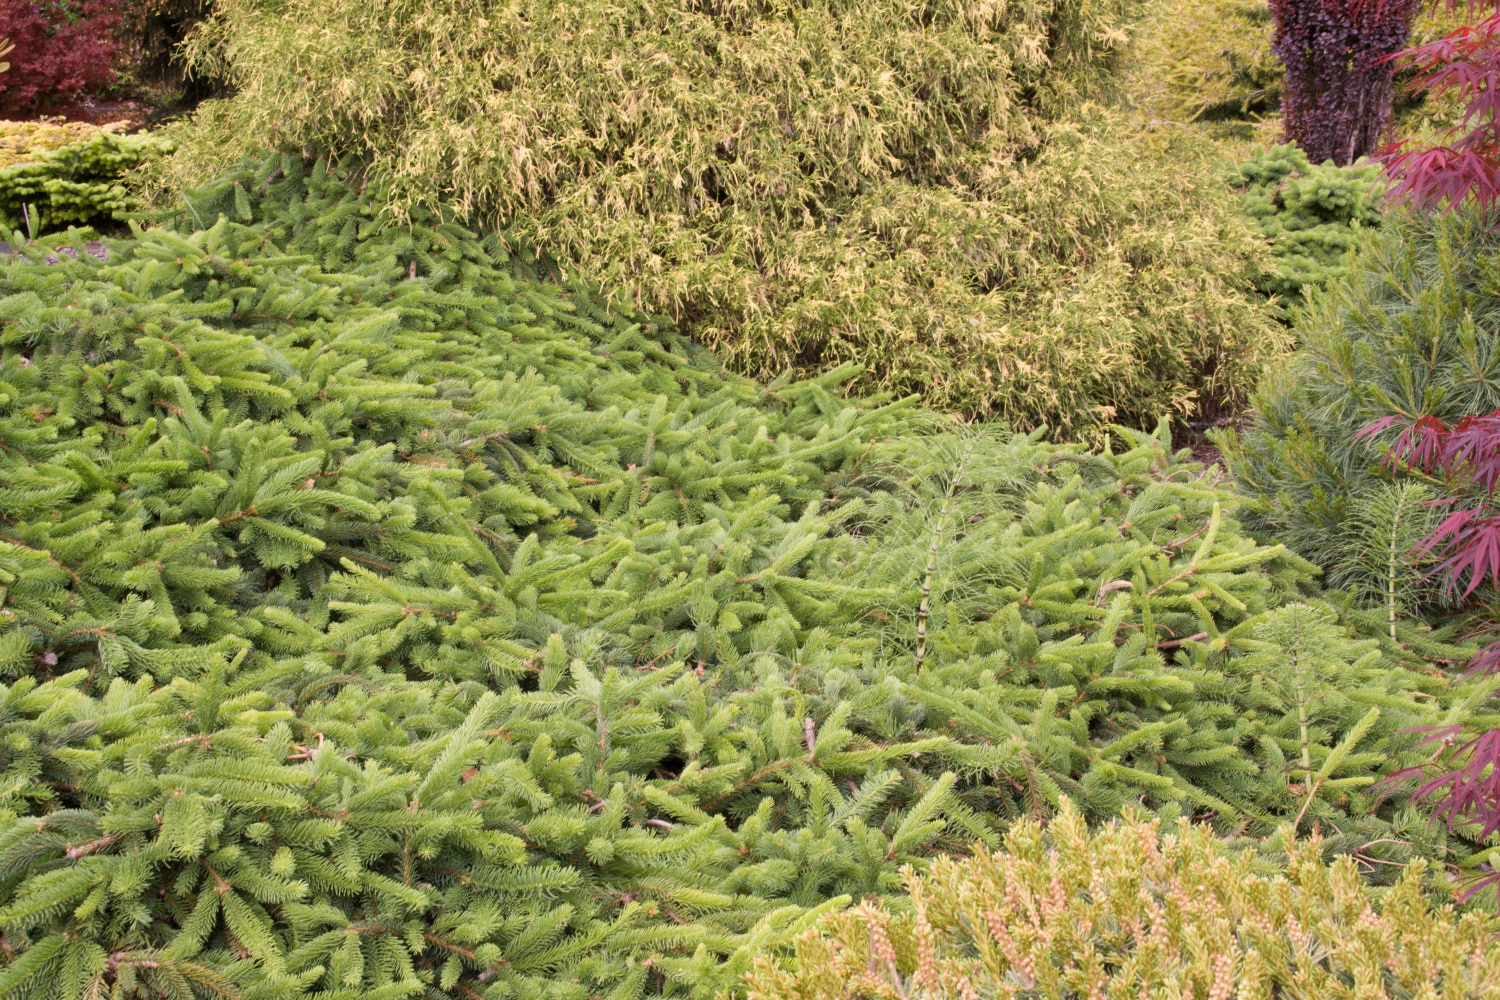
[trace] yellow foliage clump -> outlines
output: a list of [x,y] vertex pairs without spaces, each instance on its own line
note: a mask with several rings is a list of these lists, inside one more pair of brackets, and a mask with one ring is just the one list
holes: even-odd
[[922,876],[906,870],[910,906],[867,903],[831,916],[799,939],[793,957],[779,962],[763,957],[749,976],[749,1000],[945,1000],[1137,997],[1241,1000],[1429,997],[1447,1000],[1492,1000],[1500,995],[1500,948],[1495,947],[1496,920],[1477,913],[1459,914],[1424,897],[1421,863],[1412,864],[1395,885],[1374,896],[1347,855],[1326,863],[1317,839],[1299,842],[1287,835],[1285,871],[1268,877],[1257,872],[1250,854],[1234,854],[1208,828],[1182,821],[1171,834],[1133,816],[1092,832],[1070,804],[1046,830],[1028,820],[1011,829],[1002,852],[938,861]]
[[99,126],[84,122],[42,121],[0,121],[0,169],[36,160],[38,153],[54,150],[77,143],[109,130],[107,126]]
[[860,364],[866,389],[923,395],[930,405],[1088,437],[1114,421],[1152,427],[1162,413],[1205,413],[1243,401],[1282,336],[1249,289],[1262,250],[1236,213],[1201,144],[1140,132],[1096,108],[1111,91],[1146,0],[816,0],[802,4],[730,0],[273,0],[222,0],[188,47],[197,69],[229,79],[235,96],[207,103],[174,133],[180,149],[157,181],[164,199],[260,149],[290,147],[361,158],[398,216],[420,204],[455,212],[542,252],[575,275],[669,318],[740,372],[762,377]]

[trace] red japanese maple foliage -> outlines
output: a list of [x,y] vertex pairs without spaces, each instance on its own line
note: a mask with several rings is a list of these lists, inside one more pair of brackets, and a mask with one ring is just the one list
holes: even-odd
[[0,77],[0,113],[30,115],[69,102],[81,94],[95,92],[111,84],[115,77],[115,65],[121,46],[118,35],[122,15],[119,0],[0,0],[0,25],[15,47],[9,58],[11,71]]
[[[1394,429],[1397,433],[1387,452],[1387,462],[1394,470],[1411,469],[1446,480],[1451,497],[1437,502],[1453,510],[1417,548],[1417,555],[1437,554],[1441,559],[1435,571],[1449,588],[1467,597],[1486,584],[1500,589],[1500,510],[1496,509],[1495,494],[1500,482],[1500,412],[1467,417],[1452,426],[1433,416],[1389,416],[1368,425],[1356,437],[1371,441]],[[1445,727],[1430,731],[1424,743],[1438,743],[1441,751],[1428,766],[1398,772],[1388,780],[1398,782],[1419,776],[1424,779],[1412,796],[1433,806],[1435,816],[1444,819],[1450,830],[1457,826],[1478,826],[1480,841],[1500,832],[1500,730],[1492,730],[1459,744],[1460,728]],[[1490,673],[1500,669],[1499,641],[1486,647],[1470,664],[1471,671]],[[1485,868],[1467,880],[1465,895],[1493,886],[1500,892],[1500,870]]]
[[[1464,107],[1458,123],[1443,131],[1441,144],[1422,148],[1405,141],[1383,149],[1388,174],[1394,181],[1390,195],[1423,210],[1458,204],[1472,197],[1487,211],[1500,202],[1500,0],[1467,0],[1471,15],[1477,19],[1440,39],[1399,52],[1393,58],[1397,66],[1414,72],[1408,89],[1437,98],[1453,97]],[[1435,0],[1452,9],[1465,0]],[[1368,3],[1382,3],[1386,0],[1364,0]]]
[[1386,455],[1393,468],[1405,467],[1444,477],[1456,496],[1439,502],[1454,509],[1418,548],[1417,555],[1438,555],[1437,573],[1448,587],[1467,599],[1485,582],[1500,589],[1500,512],[1494,505],[1494,493],[1500,482],[1500,410],[1486,415],[1465,417],[1452,427],[1435,417],[1388,416],[1369,425],[1356,435],[1357,439],[1372,440],[1393,428],[1399,430]]

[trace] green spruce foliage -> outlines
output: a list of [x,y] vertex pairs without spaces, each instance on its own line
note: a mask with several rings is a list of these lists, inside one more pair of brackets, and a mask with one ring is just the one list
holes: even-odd
[[60,228],[68,224],[115,217],[140,207],[139,199],[123,184],[123,175],[139,166],[148,157],[165,153],[171,147],[165,140],[145,135],[125,135],[81,123],[0,122],[0,230],[7,231],[25,227],[34,233]]
[[1433,496],[1421,482],[1394,486],[1383,467],[1383,447],[1354,436],[1373,421],[1389,415],[1434,416],[1448,423],[1500,408],[1500,354],[1493,331],[1500,320],[1500,272],[1495,255],[1500,238],[1472,211],[1431,217],[1390,216],[1379,232],[1365,235],[1355,268],[1313,295],[1294,326],[1301,345],[1286,368],[1271,373],[1255,396],[1252,421],[1240,432],[1226,431],[1217,440],[1249,501],[1247,521],[1255,531],[1271,533],[1330,571],[1335,582],[1359,588],[1393,608],[1439,600],[1438,583],[1410,561],[1411,549],[1443,512],[1421,503]]
[[157,181],[167,199],[245,156],[285,144],[364,156],[398,210],[453,203],[467,220],[503,231],[622,298],[664,315],[739,371],[765,377],[861,364],[866,389],[922,394],[929,405],[1095,439],[1112,420],[1151,428],[1160,414],[1208,412],[1243,402],[1283,334],[1248,291],[1261,254],[1214,173],[1212,147],[1194,136],[1147,134],[1084,106],[1109,88],[1143,0],[1043,0],[1025,3],[830,0],[798,5],[472,0],[226,0],[190,43],[201,68],[229,79],[237,96],[207,103],[175,133],[183,147]]
[[1321,286],[1347,271],[1349,254],[1358,246],[1362,229],[1379,225],[1382,217],[1382,190],[1379,167],[1373,163],[1341,168],[1330,163],[1314,166],[1295,145],[1285,143],[1226,170],[1226,179],[1239,195],[1242,210],[1270,245],[1274,267],[1257,278],[1257,288],[1292,305],[1301,304],[1308,289]]
[[906,405],[846,402],[840,379],[752,385],[637,314],[607,309],[581,287],[536,280],[530,253],[429,214],[402,228],[381,212],[389,193],[346,168],[287,154],[188,195],[165,225],[108,243],[106,259],[29,246],[0,273],[0,996],[15,997],[476,998],[712,997],[737,987],[751,963],[851,898],[899,891],[901,866],[999,838],[1011,818],[1047,816],[1068,795],[1093,818],[1136,804],[1165,817],[1198,815],[1232,834],[1318,824],[1378,882],[1409,858],[1462,849],[1373,782],[1416,759],[1410,727],[1475,718],[1493,682],[1452,683],[1332,604],[1308,598],[1309,564],[1243,534],[1229,490],[1172,455],[1166,434],[1124,433],[1101,455],[1023,435],[968,431]]

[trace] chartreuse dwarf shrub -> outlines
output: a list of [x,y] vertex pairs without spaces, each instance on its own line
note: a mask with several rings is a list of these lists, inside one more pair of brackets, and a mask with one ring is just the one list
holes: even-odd
[[900,908],[867,903],[834,915],[798,939],[794,957],[780,961],[763,956],[749,978],[749,1000],[908,1000],[1149,996],[1329,1000],[1350,997],[1444,997],[1453,1000],[1489,1000],[1500,995],[1500,923],[1474,912],[1461,916],[1425,897],[1420,863],[1408,868],[1393,887],[1375,895],[1363,883],[1351,857],[1324,860],[1316,837],[1305,843],[1285,836],[1285,869],[1271,876],[1258,870],[1249,855],[1229,851],[1209,828],[1182,821],[1163,833],[1158,822],[1129,818],[1090,832],[1078,811],[1067,806],[1045,830],[1028,820],[1007,833],[1004,851],[935,862],[925,874],[907,873],[908,897]]
[[1011,819],[1050,813],[1068,796],[1099,820],[1136,805],[1160,816],[1211,815],[1225,832],[1265,835],[1288,823],[1334,831],[1324,850],[1359,850],[1372,883],[1413,859],[1476,852],[1375,783],[1422,758],[1412,727],[1486,720],[1490,680],[1445,678],[1416,655],[1463,656],[1437,632],[1410,647],[1371,637],[1333,602],[1308,600],[1313,568],[1281,547],[1256,544],[1237,524],[1234,494],[1172,452],[1167,433],[1124,432],[1099,454],[997,429],[966,432],[912,406],[841,398],[838,373],[814,382],[749,383],[641,314],[605,306],[585,287],[535,279],[531,252],[425,212],[401,227],[382,211],[389,193],[351,166],[287,155],[245,165],[98,257],[46,240],[0,266],[0,980],[5,999],[210,995],[251,1000],[703,998],[736,988],[754,956],[784,945],[826,909],[900,890],[901,867],[999,838]]
[[1096,439],[1111,420],[1149,428],[1161,414],[1210,411],[1243,401],[1264,362],[1285,342],[1249,289],[1260,252],[1213,173],[1214,150],[1193,136],[1145,134],[1083,106],[1109,88],[1144,0],[1045,0],[1033,3],[825,0],[810,4],[637,3],[402,0],[372,5],[361,0],[229,0],[188,42],[200,69],[231,81],[236,96],[206,104],[174,133],[182,147],[157,181],[164,198],[268,147],[314,148],[365,157],[396,209],[452,204],[464,218],[536,247],[562,268],[666,317],[740,371],[764,377],[860,364],[864,388],[922,394],[927,404]]
[[119,134],[109,129],[83,123],[21,122],[0,121],[0,229],[7,231],[24,227],[59,228],[65,224],[114,217],[140,207],[139,199],[122,184],[123,175],[140,165],[145,158],[165,152],[171,147],[166,141],[152,136]]
[[1271,48],[1272,16],[1268,0],[1188,0],[1161,6],[1143,42],[1138,73],[1145,88],[1139,90],[1136,99],[1163,116],[1191,122],[1231,123],[1258,120],[1278,110],[1284,85],[1284,70]]

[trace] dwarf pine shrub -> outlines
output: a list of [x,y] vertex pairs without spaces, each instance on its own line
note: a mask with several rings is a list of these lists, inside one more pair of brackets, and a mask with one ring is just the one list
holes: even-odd
[[1076,810],[1068,808],[1045,830],[1028,820],[1007,834],[1004,851],[936,862],[925,874],[906,873],[909,898],[900,909],[870,902],[830,917],[797,940],[795,957],[779,962],[763,956],[749,979],[749,1000],[924,1000],[977,998],[1162,996],[1330,999],[1354,996],[1438,996],[1474,1000],[1500,996],[1500,950],[1493,946],[1500,924],[1477,913],[1460,916],[1424,896],[1420,864],[1405,871],[1395,886],[1376,897],[1362,883],[1351,857],[1325,862],[1317,838],[1304,842],[1285,835],[1286,865],[1272,876],[1257,870],[1248,854],[1232,852],[1206,828],[1182,821],[1168,833],[1156,822],[1131,818],[1091,833]]
[[1225,169],[1226,180],[1239,195],[1241,209],[1270,246],[1274,266],[1257,278],[1257,288],[1292,305],[1301,304],[1309,287],[1320,287],[1347,269],[1350,253],[1358,247],[1362,229],[1380,225],[1382,214],[1383,189],[1378,164],[1341,167],[1328,163],[1314,166],[1294,144],[1285,144],[1262,152],[1248,160]]
[[1411,727],[1483,719],[1488,680],[1452,681],[1307,593],[1311,566],[1243,534],[1230,491],[1173,457],[1167,434],[1127,433],[1100,455],[1002,431],[968,432],[907,405],[842,399],[837,375],[756,386],[637,313],[604,307],[585,287],[536,279],[532,252],[428,213],[393,225],[383,189],[350,167],[288,155],[245,166],[98,257],[29,245],[0,271],[0,997],[474,998],[709,997],[736,988],[755,956],[783,946],[829,908],[900,890],[901,868],[978,842],[995,848],[1011,819],[1050,814],[1068,796],[1099,820],[1134,805],[1164,817],[1211,816],[1225,832],[1266,834],[1287,823],[1338,831],[1325,850],[1360,850],[1366,879],[1387,882],[1401,861],[1473,850],[1373,783],[1420,758]]
[[1160,414],[1210,411],[1242,400],[1284,341],[1248,291],[1260,252],[1214,175],[1212,148],[1190,136],[1146,134],[1083,106],[1107,90],[1143,0],[1051,0],[1022,4],[830,0],[793,7],[675,1],[664,5],[450,0],[231,2],[191,40],[199,68],[228,78],[238,95],[205,105],[176,135],[184,145],[160,183],[167,196],[267,147],[316,148],[366,157],[397,209],[452,203],[466,219],[499,228],[616,294],[666,316],[741,372],[766,377],[860,363],[866,388],[922,394],[930,405],[1096,437],[1112,419],[1150,428]]
[[1385,597],[1393,573],[1405,608],[1439,600],[1439,585],[1412,556],[1412,550],[1443,512],[1425,503],[1436,496],[1425,484],[1395,485],[1383,468],[1384,446],[1355,436],[1374,421],[1396,414],[1410,421],[1431,415],[1447,423],[1500,408],[1500,357],[1492,331],[1500,318],[1500,298],[1496,298],[1496,235],[1472,212],[1430,216],[1390,215],[1378,234],[1366,234],[1353,271],[1333,278],[1325,291],[1313,294],[1294,325],[1301,345],[1287,366],[1269,375],[1254,397],[1252,421],[1240,432],[1225,431],[1217,439],[1249,502],[1245,518],[1255,530],[1271,533],[1330,572],[1334,583]]

